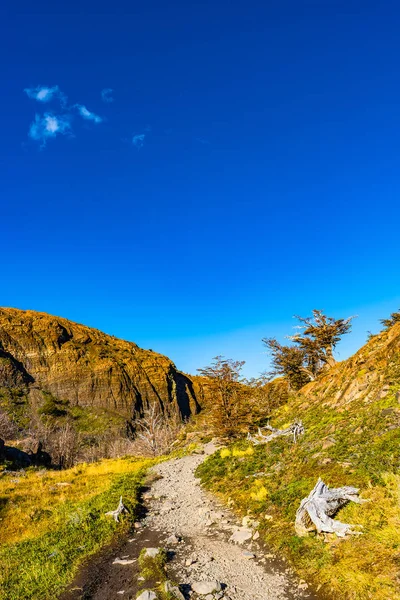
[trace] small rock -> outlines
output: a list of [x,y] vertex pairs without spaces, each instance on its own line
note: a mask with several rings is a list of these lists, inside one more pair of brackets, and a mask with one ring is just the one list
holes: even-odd
[[157,598],[156,594],[152,591],[144,590],[146,591],[142,592],[139,596],[137,596],[136,600],[157,600]]
[[174,585],[171,581],[166,581],[164,585],[165,592],[168,594],[172,595],[174,599],[179,600],[185,600],[185,598],[181,591],[180,591],[178,586]]
[[233,543],[240,544],[251,539],[253,534],[251,530],[243,527],[241,527],[236,530],[232,535],[229,540],[233,542]]
[[269,521],[273,520],[273,516],[268,514],[265,514],[264,519],[265,517],[265,520]]
[[211,581],[204,581],[193,583],[191,586],[193,591],[200,595],[204,595],[211,594],[214,592],[220,592],[222,588],[220,583],[216,579]]
[[251,552],[247,551],[243,551],[242,554],[243,557],[247,559],[254,559],[256,555]]
[[143,528],[143,524],[140,522],[135,522],[134,524],[134,528],[136,529],[140,529]]
[[166,541],[166,545],[174,545],[178,544],[181,540],[182,538],[174,533],[168,537]]
[[253,536],[253,539],[256,540],[260,537],[260,535],[258,531],[256,531]]
[[308,588],[308,584],[303,580],[300,580],[298,584],[298,588],[302,590],[304,590]]
[[117,595],[123,595],[125,592],[125,590],[121,590],[117,592]]
[[121,559],[118,557],[116,558],[115,558],[112,564],[127,565],[133,564],[135,561],[135,559]]
[[145,556],[147,557],[154,558],[160,553],[160,549],[159,548],[155,548],[151,547],[145,549]]
[[242,520],[242,526],[245,528],[256,528],[259,526],[259,522],[255,520],[252,517],[248,516],[244,516]]
[[197,562],[197,557],[194,556],[192,557],[187,558],[185,562],[185,566],[190,566],[195,563]]

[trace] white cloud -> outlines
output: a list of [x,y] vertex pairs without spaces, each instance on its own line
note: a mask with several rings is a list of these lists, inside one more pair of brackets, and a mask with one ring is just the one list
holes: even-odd
[[63,106],[66,102],[66,97],[61,91],[58,86],[49,87],[47,86],[38,86],[35,88],[25,88],[24,90],[28,97],[35,100],[39,102],[45,103],[50,102],[53,98],[57,98]]
[[56,137],[59,134],[67,134],[71,132],[70,119],[66,116],[60,116],[49,113],[45,113],[43,116],[36,114],[35,120],[31,125],[28,134],[32,139],[41,143],[41,147],[45,146],[48,139]]
[[87,120],[91,120],[95,122],[96,123],[100,123],[103,121],[102,117],[101,117],[90,111],[83,105],[76,104],[75,107],[78,111],[81,117]]
[[132,144],[139,149],[143,147],[145,136],[145,134],[137,134],[133,136],[132,140]]
[[114,101],[114,99],[112,95],[113,93],[113,89],[111,88],[105,88],[101,91],[101,95],[103,102],[108,103],[110,103]]

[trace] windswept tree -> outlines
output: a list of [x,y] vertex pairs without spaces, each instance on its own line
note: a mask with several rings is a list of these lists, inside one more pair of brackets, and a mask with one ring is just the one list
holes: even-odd
[[231,359],[227,359],[222,356],[216,356],[210,365],[197,370],[200,374],[208,379],[210,388],[213,398],[213,402],[211,408],[210,423],[214,434],[223,437],[234,437],[244,431],[247,423],[248,409],[246,401],[247,395],[247,390],[243,383],[243,379],[240,373],[246,361],[235,361]]
[[399,311],[395,312],[392,313],[388,319],[381,319],[380,321],[383,326],[384,326],[384,330],[386,330],[390,328],[397,323],[400,322],[400,308]]
[[313,376],[308,370],[306,366],[305,354],[304,350],[296,346],[282,345],[274,338],[264,338],[263,342],[267,347],[271,354],[271,359],[272,367],[268,373],[269,377],[273,378],[277,376],[283,376],[287,378],[291,389],[297,390],[310,381]]
[[322,370],[332,367],[336,362],[333,353],[336,346],[342,336],[351,330],[351,322],[354,317],[350,317],[346,319],[335,319],[327,316],[320,310],[313,310],[313,316],[307,318],[296,316],[301,324],[297,327],[299,331],[294,335],[288,337],[294,345],[282,345],[274,338],[266,338],[262,340],[270,351],[272,359],[272,370],[268,373],[272,376],[282,375],[287,378],[292,389],[299,389],[308,382],[313,380]]
[[354,317],[349,317],[345,319],[336,319],[324,315],[323,311],[314,309],[312,317],[305,318],[298,316],[295,317],[302,323],[297,327],[302,331],[288,338],[293,341],[301,348],[305,350],[306,355],[313,358],[318,366],[318,362],[331,368],[336,362],[333,352],[341,337],[351,331],[351,322]]

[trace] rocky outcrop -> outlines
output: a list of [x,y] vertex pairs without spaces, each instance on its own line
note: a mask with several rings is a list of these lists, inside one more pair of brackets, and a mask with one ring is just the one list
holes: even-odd
[[141,349],[134,343],[121,340],[94,329],[43,313],[3,307],[0,311],[0,389],[26,389],[31,409],[40,410],[41,403],[50,397],[71,407],[98,408],[109,410],[131,421],[137,412],[156,402],[166,414],[178,411],[183,418],[198,411],[199,407],[190,378],[178,371],[169,358],[152,351]]
[[393,385],[397,385],[400,380],[400,322],[377,335],[373,336],[358,352],[348,359],[335,365],[327,373],[320,376],[313,382],[303,387],[300,393],[310,399],[325,402],[331,407],[343,407],[355,401],[361,401],[368,404],[386,396]]

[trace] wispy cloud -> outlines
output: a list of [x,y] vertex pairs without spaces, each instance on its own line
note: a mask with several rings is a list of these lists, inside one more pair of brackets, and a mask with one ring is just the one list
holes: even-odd
[[41,147],[45,146],[48,139],[53,138],[60,134],[67,134],[71,132],[70,120],[68,116],[61,116],[50,113],[46,113],[43,115],[36,114],[35,120],[30,126],[28,134],[31,139],[40,142]]
[[112,95],[114,90],[111,88],[105,88],[101,91],[101,95],[103,102],[108,103],[112,103],[114,100],[113,95]]
[[133,136],[132,140],[132,144],[138,149],[142,148],[144,144],[145,134],[137,134]]
[[66,102],[67,98],[61,91],[58,86],[49,87],[47,86],[38,86],[35,88],[25,88],[24,90],[28,97],[42,103],[47,103],[51,101],[56,97],[63,106]]
[[90,111],[83,105],[76,104],[75,107],[78,111],[81,117],[87,120],[90,120],[95,122],[96,123],[101,123],[103,120],[103,118]]

